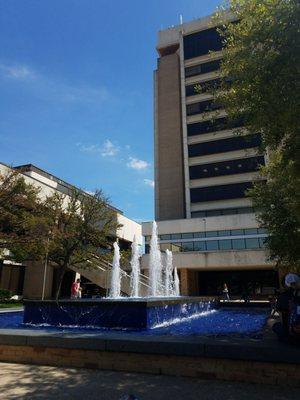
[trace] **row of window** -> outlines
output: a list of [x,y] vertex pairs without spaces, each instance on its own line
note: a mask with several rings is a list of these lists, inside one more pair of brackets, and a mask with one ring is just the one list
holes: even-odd
[[195,203],[212,201],[234,199],[242,198],[246,197],[246,191],[253,187],[252,182],[241,182],[241,183],[222,185],[208,187],[196,188],[192,188],[190,191],[191,203]]
[[195,211],[191,213],[191,217],[194,218],[201,218],[218,216],[227,215],[245,214],[254,213],[254,211],[253,207],[239,207],[241,208],[237,208],[219,209],[209,210]]
[[[158,236],[160,240],[173,240],[190,239],[219,237],[236,236],[242,236],[262,234],[266,234],[268,232],[263,228],[248,228],[244,229],[224,230],[211,231],[182,233],[164,234]],[[145,236],[145,242],[149,242],[151,238],[150,236]]]
[[[171,250],[173,252],[197,252],[233,250],[256,249],[260,249],[265,247],[265,238],[239,238],[237,239],[227,239],[221,240],[201,241],[190,242],[176,243],[161,243],[160,246],[161,251]],[[149,253],[150,249],[150,245],[147,244],[145,247],[145,252]]]
[[220,118],[208,120],[187,125],[187,134],[188,136],[192,136],[210,133],[225,130],[226,130],[244,126],[244,118],[240,118],[234,121],[230,121],[225,117]]
[[214,100],[206,100],[208,101],[197,102],[199,103],[188,104],[186,107],[186,112],[187,116],[190,116],[200,114],[206,112],[217,110],[221,108],[222,107],[219,103],[218,105]]
[[196,157],[205,155],[221,153],[233,151],[250,148],[258,147],[261,143],[261,134],[253,134],[255,135],[236,136],[229,138],[200,143],[188,145],[188,149],[189,157]]
[[239,159],[222,162],[218,162],[214,163],[198,165],[189,167],[190,180],[199,179],[211,177],[221,176],[251,172],[259,170],[259,166],[264,164],[264,156],[259,157],[252,157],[243,159]]
[[186,89],[186,97],[187,97],[215,90],[219,87],[221,83],[221,79],[217,78],[209,81],[203,82],[186,86],[185,91]]
[[188,59],[200,56],[207,54],[211,51],[220,51],[222,48],[222,40],[216,28],[211,28],[206,30],[205,30],[188,35],[184,36],[184,58]]
[[186,78],[211,72],[218,70],[220,68],[221,60],[221,59],[217,60],[211,61],[208,62],[193,66],[185,68],[185,76]]

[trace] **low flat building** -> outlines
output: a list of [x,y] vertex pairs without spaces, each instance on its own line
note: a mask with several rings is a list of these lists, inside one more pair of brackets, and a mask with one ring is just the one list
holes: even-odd
[[[14,294],[22,295],[27,298],[35,298],[40,299],[42,295],[44,282],[45,267],[44,263],[38,263],[28,262],[25,264],[15,264],[5,259],[5,254],[2,260],[0,258],[0,289],[8,289]],[[61,193],[67,196],[74,187],[74,186],[51,174],[31,164],[13,167],[24,177],[26,183],[31,184],[40,189],[40,195],[45,197],[57,192]],[[112,206],[110,206],[115,213],[118,222],[121,226],[116,232],[112,232],[112,236],[117,240],[121,249],[125,250],[129,249],[135,236],[141,245],[142,244],[141,225],[125,216],[122,211]],[[86,287],[90,289],[95,283],[98,288],[99,294],[105,294],[108,283],[108,276],[105,275],[105,267],[103,264],[103,277],[99,271],[77,270],[81,275]],[[46,270],[46,277],[44,290],[45,298],[50,298],[54,296],[55,284],[57,277],[57,271],[55,267],[49,266]],[[62,290],[62,297],[69,297],[71,284],[75,277],[76,269],[67,272],[64,279]],[[4,174],[10,171],[12,168],[0,162],[0,174]],[[90,194],[86,193],[87,197]]]

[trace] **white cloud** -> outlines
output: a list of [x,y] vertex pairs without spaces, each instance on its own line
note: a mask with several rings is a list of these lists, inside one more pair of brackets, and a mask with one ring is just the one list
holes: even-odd
[[149,179],[144,179],[144,184],[150,187],[154,188],[155,184],[153,180]]
[[29,78],[31,78],[30,79],[35,77],[35,73],[28,67],[24,65],[12,65],[0,64],[0,73],[6,77],[11,78],[18,80],[25,80]]
[[149,163],[143,160],[138,159],[133,157],[129,157],[129,160],[127,164],[128,167],[137,170],[143,170],[149,167],[150,165]]
[[104,157],[110,156],[108,157],[115,156],[119,151],[119,147],[115,145],[108,139],[106,139],[102,147],[101,151],[101,155]]
[[80,151],[88,153],[95,153],[99,154],[103,157],[112,157],[116,155],[120,150],[118,146],[114,144],[108,139],[106,139],[102,145],[94,144],[86,145],[81,143],[77,143],[78,148],[79,147]]

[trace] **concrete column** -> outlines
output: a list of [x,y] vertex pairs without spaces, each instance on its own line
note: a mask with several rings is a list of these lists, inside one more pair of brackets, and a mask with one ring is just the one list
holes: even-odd
[[[42,295],[43,284],[44,270],[44,264],[40,262],[29,262],[26,266],[25,272],[24,287],[23,292],[24,298],[33,299],[41,299]],[[53,272],[53,268],[48,264],[46,278],[45,295],[45,299],[50,298],[52,294]]]

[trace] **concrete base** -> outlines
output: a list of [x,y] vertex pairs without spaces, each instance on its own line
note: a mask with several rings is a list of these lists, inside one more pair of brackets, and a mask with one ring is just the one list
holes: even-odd
[[206,299],[195,297],[176,297],[172,298],[139,298],[135,299],[131,298],[114,299],[76,300],[63,300],[58,303],[53,300],[40,301],[36,300],[24,300],[24,323],[37,325],[44,324],[55,326],[71,326],[94,327],[116,328],[139,329],[148,329],[154,326],[174,319],[187,317],[211,309],[215,305]]
[[242,340],[229,340],[198,338],[174,338],[158,337],[150,339],[141,336],[131,337],[125,334],[118,338],[113,335],[89,335],[85,337],[65,334],[59,335],[33,331],[23,331],[13,334],[11,330],[0,334],[0,361],[71,367],[78,367],[108,370],[138,372],[156,374],[247,382],[300,387],[300,349],[280,344],[276,342],[253,342]]

